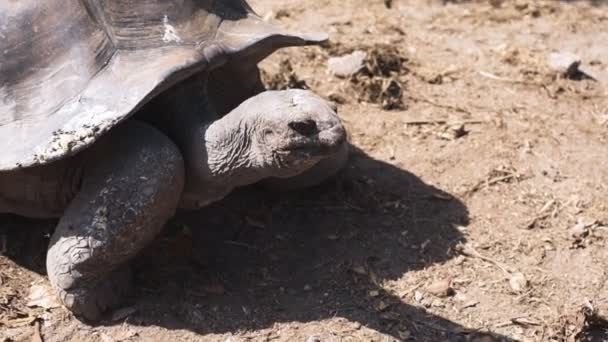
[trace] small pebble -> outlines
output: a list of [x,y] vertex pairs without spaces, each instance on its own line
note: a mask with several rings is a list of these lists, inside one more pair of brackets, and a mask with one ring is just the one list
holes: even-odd
[[578,239],[582,239],[588,235],[588,231],[587,226],[584,222],[583,220],[579,220],[574,227],[570,229],[570,234],[573,238]]
[[411,332],[408,330],[398,330],[398,333],[401,340],[406,340],[410,338],[411,336]]
[[454,261],[455,265],[462,265],[466,259],[466,257],[462,255],[458,255],[460,256],[456,257]]
[[391,305],[383,301],[378,301],[380,302],[376,303],[375,308],[378,311],[383,311],[387,309],[387,308]]
[[328,68],[331,74],[340,77],[348,77],[356,73],[364,67],[364,61],[366,57],[366,53],[362,51],[354,51],[353,53],[339,57],[333,57],[328,60]]
[[444,279],[436,281],[430,285],[426,288],[426,292],[427,292],[438,297],[446,297],[454,294],[454,292],[452,288],[451,287],[451,278],[446,278],[448,279]]
[[527,285],[528,287],[528,282],[524,274],[520,272],[515,272],[517,273],[512,274],[509,280],[509,284],[511,288],[514,292],[519,293],[526,289]]
[[333,234],[331,234],[327,236],[328,241],[329,240],[333,240],[332,241],[338,240],[338,236]]
[[354,266],[350,269],[354,272],[361,275],[367,275],[368,272],[367,271],[364,266]]

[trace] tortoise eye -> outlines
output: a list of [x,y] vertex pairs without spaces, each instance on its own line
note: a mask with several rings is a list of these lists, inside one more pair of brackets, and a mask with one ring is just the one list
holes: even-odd
[[306,136],[310,136],[318,132],[316,123],[314,120],[306,119],[308,120],[290,122],[288,125],[290,128],[302,135]]

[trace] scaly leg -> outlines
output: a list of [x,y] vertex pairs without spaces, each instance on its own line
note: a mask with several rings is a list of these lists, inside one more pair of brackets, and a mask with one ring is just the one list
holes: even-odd
[[51,283],[63,302],[75,315],[91,320],[97,320],[102,312],[119,304],[131,285],[127,262],[158,234],[167,220],[174,214],[183,189],[184,179],[184,166],[180,152],[171,140],[152,127],[138,122],[129,122],[115,128],[97,142],[90,150],[83,152],[87,154],[81,188],[64,213],[51,240],[47,258],[47,270]]

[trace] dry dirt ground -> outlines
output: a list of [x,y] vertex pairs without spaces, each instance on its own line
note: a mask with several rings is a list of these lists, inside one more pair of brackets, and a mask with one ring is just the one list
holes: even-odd
[[[348,166],[337,178],[309,191],[270,196],[255,188],[244,189],[202,212],[179,214],[164,234],[135,263],[136,293],[126,306],[98,326],[83,325],[60,308],[48,309],[26,306],[31,284],[45,284],[44,253],[50,222],[23,222],[32,228],[13,228],[6,241],[10,257],[0,257],[0,341],[135,341],[608,341],[608,287],[608,6],[600,1],[554,1],[309,0],[252,1],[259,14],[287,28],[330,32],[332,45],[280,51],[262,64],[265,79],[272,88],[307,87],[340,103],[339,112],[349,130],[353,148]],[[366,68],[346,80],[328,74],[327,60],[357,50],[367,52]],[[559,75],[547,66],[547,58],[552,52],[572,51],[581,57],[584,74]]]

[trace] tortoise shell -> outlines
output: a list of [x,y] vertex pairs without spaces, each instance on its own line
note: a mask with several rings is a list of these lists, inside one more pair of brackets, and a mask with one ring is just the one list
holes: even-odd
[[0,171],[43,164],[72,155],[92,144],[103,134],[130,116],[156,95],[196,73],[213,69],[237,58],[250,63],[257,63],[280,47],[321,43],[328,38],[323,34],[301,34],[284,32],[261,19],[244,0],[85,0],[75,1],[53,0],[0,0],[0,148]]

